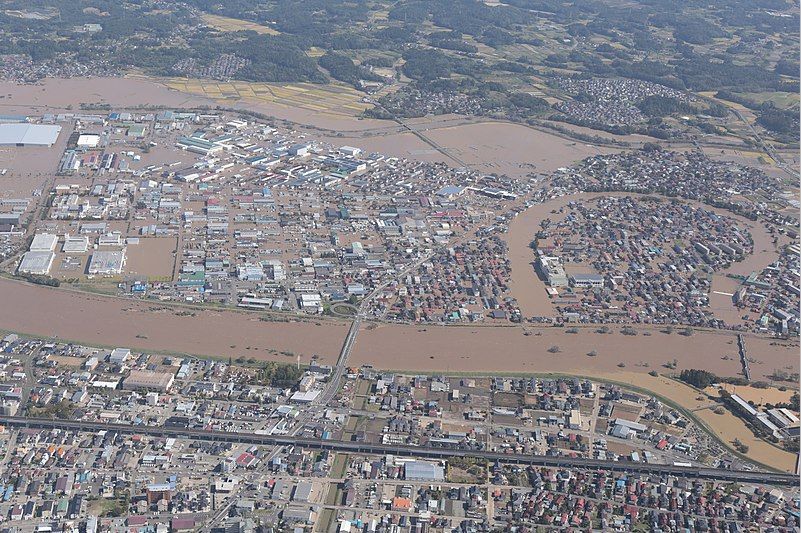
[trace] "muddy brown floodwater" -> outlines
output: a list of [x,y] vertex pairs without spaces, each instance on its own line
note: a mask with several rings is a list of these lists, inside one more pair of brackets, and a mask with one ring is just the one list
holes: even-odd
[[[508,372],[530,373],[557,372],[592,375],[601,373],[665,371],[662,365],[675,360],[679,369],[691,368],[704,369],[722,376],[737,376],[741,370],[737,352],[736,337],[733,333],[697,331],[689,338],[676,333],[668,334],[641,328],[638,336],[625,336],[612,327],[613,333],[596,333],[593,328],[580,328],[577,334],[566,333],[565,329],[553,327],[529,328],[527,336],[523,327],[459,327],[396,325],[380,325],[372,329],[363,327],[349,362],[354,365],[371,364],[379,368],[432,372],[459,371],[475,373]],[[765,379],[778,368],[798,372],[798,349],[796,344],[773,343],[770,339],[749,336],[746,341],[750,355],[761,363],[752,365],[753,379]],[[557,353],[548,352],[553,347],[559,348]]]
[[173,352],[215,357],[242,357],[294,363],[298,353],[306,364],[312,355],[319,355],[322,362],[335,363],[348,328],[346,323],[333,321],[307,322],[269,322],[260,320],[260,314],[225,310],[200,310],[194,308],[162,305],[157,302],[128,300],[72,291],[37,286],[0,278],[0,329],[96,345],[125,347],[163,352]]
[[[216,100],[167,88],[162,80],[139,77],[99,78],[45,79],[35,85],[24,85],[7,82],[0,83],[0,110],[4,113],[41,113],[78,110],[81,103],[110,105],[115,108],[160,105],[170,108],[206,106],[222,106],[259,112],[278,119],[292,121],[315,138],[338,144],[349,144],[395,156],[432,161],[443,161],[453,165],[456,161],[393,121],[362,118],[306,109],[269,102],[244,99]],[[567,139],[551,133],[518,124],[494,121],[478,121],[457,114],[408,120],[408,125],[433,141],[446,152],[481,172],[523,176],[530,172],[548,172],[592,155],[618,151],[612,148],[601,148]]]
[[[530,207],[513,220],[505,237],[509,250],[511,269],[510,292],[517,300],[524,317],[554,316],[553,306],[546,292],[546,285],[537,275],[534,268],[535,254],[529,246],[540,226],[540,222],[548,217],[554,220],[563,216],[551,213],[573,201],[586,201],[605,196],[642,196],[632,193],[583,193],[562,197]],[[719,318],[732,325],[745,323],[740,317],[743,313],[734,306],[732,296],[739,286],[739,282],[726,275],[748,276],[751,272],[762,270],[778,258],[778,246],[772,242],[772,238],[764,224],[752,221],[733,213],[696,202],[686,202],[693,205],[736,220],[740,226],[750,232],[754,242],[754,252],[742,261],[733,263],[728,269],[718,272],[713,276],[710,294],[710,310]]]

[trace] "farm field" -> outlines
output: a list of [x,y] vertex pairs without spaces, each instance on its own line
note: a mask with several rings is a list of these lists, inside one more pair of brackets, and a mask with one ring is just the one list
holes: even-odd
[[162,81],[166,87],[190,95],[208,98],[216,101],[241,100],[257,104],[275,104],[286,107],[346,116],[356,116],[370,106],[361,101],[362,94],[350,87],[338,84],[320,85],[305,83],[290,84],[256,83],[240,81],[223,82],[185,78],[167,78]]
[[276,35],[281,34],[276,30],[264,25],[244,20],[211,14],[203,14],[202,18],[207,23],[214,28],[220,31],[226,32],[247,31],[254,31],[259,34]]

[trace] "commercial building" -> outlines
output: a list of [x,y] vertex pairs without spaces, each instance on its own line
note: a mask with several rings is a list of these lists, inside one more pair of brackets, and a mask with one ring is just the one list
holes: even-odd
[[404,466],[404,479],[411,481],[435,481],[440,482],[445,480],[444,471],[443,467],[422,461],[409,461]]
[[29,146],[52,146],[56,141],[61,131],[61,126],[55,125],[43,125],[20,123],[4,123],[0,125],[0,146],[4,145]]
[[568,279],[559,257],[547,256],[543,254],[538,254],[536,265],[538,271],[547,281],[552,287],[567,286],[568,284]]
[[101,137],[97,134],[93,134],[89,133],[87,134],[80,134],[75,144],[80,147],[91,148],[97,147]]
[[297,391],[290,398],[291,403],[303,404],[307,404],[311,403],[320,395],[321,391],[317,390],[305,391],[307,392]]
[[139,390],[141,389],[160,392],[167,392],[173,383],[175,378],[174,374],[159,372],[132,370],[127,378],[123,382],[123,390]]

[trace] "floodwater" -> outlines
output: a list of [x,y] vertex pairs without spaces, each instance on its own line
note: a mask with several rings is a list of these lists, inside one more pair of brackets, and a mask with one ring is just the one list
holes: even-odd
[[514,176],[524,175],[530,172],[551,172],[562,166],[566,166],[590,156],[617,151],[610,148],[592,146],[583,143],[571,141],[549,133],[521,125],[501,122],[481,122],[472,124],[440,128],[426,131],[425,135],[471,166],[475,166],[483,171]]
[[177,242],[177,237],[156,237],[146,238],[139,238],[139,243],[126,246],[126,263],[124,269],[124,273],[146,276],[151,280],[171,280],[173,272]]
[[[51,147],[41,146],[0,146],[0,169],[5,169],[6,173],[0,177],[0,198],[11,198],[30,197],[33,191],[37,189],[43,190],[57,168],[60,159],[72,131],[70,126],[62,123],[62,129],[55,144]],[[1,107],[0,114],[6,114]]]
[[[555,222],[564,216],[553,213],[573,201],[586,201],[605,196],[638,196],[631,193],[585,193],[561,197],[545,203],[532,206],[513,220],[505,237],[509,250],[511,265],[510,292],[517,300],[523,316],[554,316],[553,307],[545,291],[547,286],[538,276],[534,269],[535,254],[529,245],[540,226],[540,222],[548,217]],[[748,256],[742,261],[733,263],[728,269],[720,271],[713,276],[710,294],[710,310],[719,318],[732,325],[745,322],[741,319],[742,312],[735,307],[732,296],[740,285],[738,281],[726,276],[731,275],[747,276],[752,272],[761,270],[778,259],[779,250],[777,245],[772,243],[772,237],[763,223],[755,222],[721,209],[715,208],[695,202],[686,202],[696,206],[736,220],[741,228],[746,229],[751,233],[754,243],[754,253]]]
[[550,212],[567,205],[570,201],[587,200],[600,195],[592,195],[582,194],[562,197],[545,203],[535,205],[520,214],[512,221],[504,238],[508,246],[508,253],[511,269],[511,277],[509,285],[511,294],[516,298],[523,317],[544,316],[554,316],[554,310],[546,291],[546,283],[539,278],[534,268],[535,254],[529,245],[540,228],[540,222],[548,217],[555,221],[559,215],[555,215]]
[[188,108],[201,106],[238,108],[261,113],[280,119],[309,125],[316,128],[352,131],[384,127],[395,123],[385,121],[364,119],[265,102],[244,99],[234,100],[216,100],[202,96],[184,93],[167,87],[158,80],[141,77],[121,77],[117,78],[81,78],[59,79],[47,78],[34,85],[27,85],[0,81],[0,111],[4,114],[39,114],[51,112],[80,112],[80,104],[107,104],[118,109],[140,106],[163,106],[167,108]]
[[[748,402],[753,401],[756,405],[761,406],[766,404],[787,403],[789,402],[794,392],[792,384],[784,384],[790,386],[783,391],[775,387],[759,388],[748,385],[743,385],[721,384],[719,388],[725,390],[732,394],[736,394]],[[718,395],[718,389],[711,386],[704,390],[714,395]]]
[[[323,136],[326,140],[335,144],[351,144],[370,152],[374,151],[394,156],[427,161],[441,161],[457,167],[464,165],[484,173],[505,174],[512,177],[521,177],[533,173],[547,173],[593,155],[615,152],[615,149],[591,146],[566,139],[548,132],[517,124],[505,122],[466,119],[462,117],[447,116],[421,118],[408,121],[408,126],[431,141],[432,145],[406,129],[388,126],[358,133],[345,132],[337,136]],[[388,125],[395,124],[385,120]]]
[[[501,372],[521,372],[525,373],[556,372],[591,375],[602,373],[665,371],[662,365],[676,360],[678,370],[690,368],[704,369],[722,376],[737,376],[741,372],[735,335],[727,332],[698,331],[688,338],[677,333],[667,334],[645,327],[636,328],[640,333],[636,336],[624,336],[615,327],[610,334],[595,333],[594,328],[580,328],[577,334],[566,333],[565,328],[549,327],[454,327],[411,325],[380,325],[372,329],[363,328],[349,362],[354,365],[371,364],[377,367],[416,371],[458,371],[484,373]],[[746,337],[748,351],[761,363],[752,365],[753,379],[765,379],[777,369],[798,369],[798,346],[793,343],[774,343],[769,339]],[[557,353],[548,352],[553,347],[559,348]]]
[[5,114],[27,113],[38,114],[69,111],[80,112],[80,104],[106,104],[116,107],[125,107],[162,105],[166,107],[182,107],[202,105],[215,105],[213,101],[195,96],[189,96],[144,79],[124,78],[80,78],[58,79],[48,78],[34,85],[27,85],[8,82],[0,82],[0,110]]
[[245,109],[295,123],[289,124],[305,131],[315,138],[338,144],[349,144],[394,156],[431,161],[443,161],[459,167],[459,161],[481,172],[523,176],[531,172],[548,172],[594,154],[614,152],[611,148],[600,148],[567,139],[548,132],[517,124],[450,115],[418,118],[407,121],[408,126],[434,142],[441,151],[393,121],[372,119],[300,108],[259,100],[240,99],[219,101],[170,89],[156,79],[140,77],[125,78],[46,79],[35,85],[24,85],[6,82],[0,84],[0,112],[10,114],[80,111],[80,104],[106,104],[118,109],[158,105],[170,108],[217,106]]
[[[706,392],[709,396],[702,394],[682,383],[662,376],[655,377],[645,374],[628,373],[596,376],[600,379],[605,378],[643,388],[670,399],[691,412],[704,423],[723,441],[731,446],[736,438],[750,447],[748,455],[751,459],[785,471],[793,472],[795,470],[796,456],[778,448],[756,437],[743,421],[727,410],[722,414],[715,413],[714,409],[717,405],[712,399],[718,396],[718,392],[710,387]],[[778,392],[778,389],[768,389]]]
[[0,278],[0,329],[96,345],[128,347],[134,349],[182,353],[215,357],[239,357],[292,362],[299,353],[306,364],[312,355],[319,355],[322,362],[335,363],[347,330],[346,322],[320,321],[269,322],[260,320],[262,314],[229,310],[201,310],[193,308],[163,305],[154,301],[128,300],[61,289],[54,289]]

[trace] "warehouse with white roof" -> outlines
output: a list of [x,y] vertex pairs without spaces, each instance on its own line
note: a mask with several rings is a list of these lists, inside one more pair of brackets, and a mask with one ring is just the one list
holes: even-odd
[[120,274],[125,263],[125,250],[121,251],[97,251],[92,254],[88,270],[88,274],[100,274],[107,275]]
[[10,145],[17,146],[52,146],[57,140],[62,128],[58,125],[45,125],[21,123],[2,123],[0,126],[0,146],[6,146]]
[[53,252],[55,249],[58,239],[57,235],[46,233],[41,233],[36,235],[35,235],[30,245],[29,250],[35,252],[48,251]]
[[28,251],[23,255],[18,268],[18,272],[23,273],[39,275],[44,275],[48,274],[54,260],[55,254],[49,251]]

